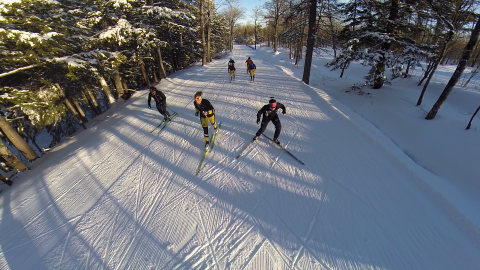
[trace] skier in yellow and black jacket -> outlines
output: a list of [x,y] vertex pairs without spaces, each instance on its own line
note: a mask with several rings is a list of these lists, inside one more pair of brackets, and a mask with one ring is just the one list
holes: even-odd
[[194,105],[195,107],[195,112],[196,110],[195,116],[200,116],[201,125],[202,125],[204,132],[205,144],[205,148],[209,148],[209,142],[208,125],[209,121],[214,127],[215,131],[216,134],[217,130],[217,126],[215,122],[215,110],[213,106],[207,99],[203,99],[202,96],[202,91],[198,91],[195,95]]

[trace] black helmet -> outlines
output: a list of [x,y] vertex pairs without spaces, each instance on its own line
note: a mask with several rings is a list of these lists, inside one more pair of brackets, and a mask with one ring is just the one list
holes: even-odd
[[202,95],[202,91],[197,91],[199,92],[196,92],[194,97],[197,98],[197,97],[201,97]]
[[248,57],[249,60],[252,58]]

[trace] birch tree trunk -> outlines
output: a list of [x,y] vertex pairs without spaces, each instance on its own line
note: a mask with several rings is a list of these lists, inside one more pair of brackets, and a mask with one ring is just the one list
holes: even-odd
[[[0,130],[7,138],[22,154],[27,160],[32,161],[38,158],[38,156],[33,149],[18,133],[1,115],[0,118]],[[26,169],[26,166],[14,155],[8,149],[2,142],[2,146],[0,146],[0,153],[7,161],[11,162],[9,165],[20,171]]]

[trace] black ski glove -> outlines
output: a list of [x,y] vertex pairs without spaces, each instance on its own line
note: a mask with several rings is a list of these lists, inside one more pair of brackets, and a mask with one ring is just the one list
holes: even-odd
[[199,116],[199,112],[197,111],[195,114],[195,116]]

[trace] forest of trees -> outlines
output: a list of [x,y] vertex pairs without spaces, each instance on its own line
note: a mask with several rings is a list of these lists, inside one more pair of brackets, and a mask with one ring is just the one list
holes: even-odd
[[[341,70],[340,78],[353,60],[371,68],[365,76],[365,86],[380,89],[394,79],[408,78],[410,69],[420,67],[425,71],[417,84],[424,86],[417,105],[421,104],[423,95],[438,65],[447,64],[459,65],[454,75],[426,118],[432,120],[468,65],[474,69],[472,76],[476,74],[480,65],[480,49],[477,43],[480,29],[479,2],[472,0],[353,0],[349,1],[327,0],[271,0],[247,12],[240,7],[239,0],[226,0],[217,6],[213,0],[58,0],[54,1],[36,0],[16,0],[0,4],[0,99],[2,103],[0,153],[0,162],[3,172],[15,172],[28,169],[28,164],[43,154],[44,150],[36,144],[36,137],[46,131],[52,138],[51,147],[80,128],[86,129],[85,123],[107,110],[120,98],[127,99],[134,90],[148,87],[175,72],[199,61],[204,65],[233,48],[233,43],[268,46],[276,52],[279,47],[287,48],[295,64],[305,60],[303,82],[309,83],[310,65],[313,54],[332,53],[334,58],[328,67]],[[248,20],[247,25],[238,23],[241,18]],[[0,180],[8,181],[3,175]]]

